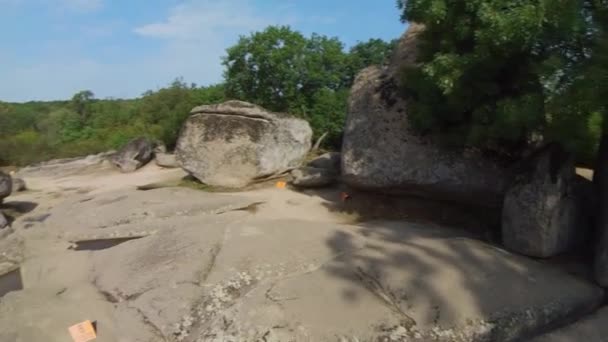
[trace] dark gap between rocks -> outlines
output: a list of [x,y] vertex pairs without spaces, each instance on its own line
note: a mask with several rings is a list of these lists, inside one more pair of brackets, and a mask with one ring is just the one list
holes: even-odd
[[16,268],[16,269],[2,275],[0,275],[0,299],[9,292],[23,290],[24,287],[21,275],[20,268]]
[[145,236],[138,236],[136,237],[113,238],[103,239],[98,239],[78,241],[74,242],[74,246],[69,248],[78,251],[95,251],[108,249],[129,241],[139,239]]

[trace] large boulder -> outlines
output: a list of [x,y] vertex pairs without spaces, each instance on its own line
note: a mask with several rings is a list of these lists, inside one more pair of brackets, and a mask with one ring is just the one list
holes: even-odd
[[428,138],[417,135],[410,128],[407,115],[407,101],[401,97],[399,88],[402,66],[415,62],[417,51],[417,37],[424,30],[421,25],[412,24],[400,42],[392,62],[385,68],[373,66],[365,69],[359,74],[351,91],[344,135],[342,154],[342,167],[343,181],[356,188],[410,194],[447,200],[476,203],[493,206],[499,206],[504,195],[507,173],[501,166],[473,151],[453,151],[440,147]]
[[20,178],[12,178],[12,193],[21,192],[27,190],[27,188],[26,184],[24,180]]
[[133,172],[150,162],[154,156],[154,149],[156,144],[151,140],[144,137],[140,137],[131,141],[124,146],[115,154],[111,157],[110,161],[116,166],[121,169],[122,172]]
[[510,186],[505,198],[502,216],[502,235],[504,245],[511,250],[526,255],[536,257],[550,257],[568,251],[586,239],[590,224],[585,218],[583,206],[591,204],[584,194],[591,185],[576,177],[574,162],[559,146],[551,145],[537,152],[523,163],[524,167]]
[[179,167],[175,155],[170,153],[158,153],[158,151],[155,155],[155,160],[157,165],[166,168],[175,168]]
[[306,121],[283,114],[272,113],[262,108],[246,102],[236,101],[229,101],[223,104],[197,107],[193,109],[191,115],[184,124],[177,142],[176,153],[178,164],[202,182],[209,185],[236,188],[246,186],[254,180],[281,173],[298,166],[311,147],[312,130]]
[[0,171],[0,202],[1,204],[4,198],[9,196],[12,192],[12,180],[11,176],[7,174],[2,171]]

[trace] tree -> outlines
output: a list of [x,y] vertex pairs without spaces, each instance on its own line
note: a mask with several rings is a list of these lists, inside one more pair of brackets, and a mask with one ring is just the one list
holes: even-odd
[[269,27],[262,32],[257,32],[247,37],[242,36],[236,45],[227,50],[227,55],[222,61],[226,69],[224,75],[226,83],[226,93],[229,98],[235,98],[255,103],[275,111],[286,111],[301,101],[302,95],[299,91],[302,86],[305,75],[304,61],[307,42],[306,38],[298,32],[293,31],[288,27]]
[[238,43],[227,50],[227,56],[223,59],[226,97],[243,100],[257,104],[274,111],[287,112],[303,117],[311,123],[316,137],[328,132],[329,138],[325,141],[333,147],[339,146],[345,119],[348,93],[357,72],[371,64],[384,64],[393,49],[394,42],[388,43],[375,39],[354,46],[346,53],[343,43],[337,39],[315,34],[308,37],[287,27],[270,26],[261,32],[241,37]]
[[371,39],[365,42],[360,42],[349,49],[349,62],[350,74],[353,78],[350,82],[354,82],[354,77],[358,72],[367,67],[373,65],[383,65],[388,63],[398,42],[396,39],[389,42],[379,39]]
[[94,93],[89,90],[84,90],[75,94],[72,98],[71,102],[72,108],[80,117],[83,124],[87,121],[90,111],[90,106],[94,98]]
[[170,148],[174,146],[178,136],[180,128],[192,109],[198,105],[218,103],[224,101],[223,90],[223,86],[214,86],[197,88],[194,84],[188,85],[183,80],[178,78],[171,83],[169,87],[163,88],[155,92],[151,91],[146,92],[141,100],[137,115],[146,134],[162,141]]
[[424,133],[434,133],[444,138],[446,142],[460,146],[478,146],[507,155],[517,154],[536,133],[543,132],[550,123],[546,105],[567,83],[563,76],[585,59],[585,49],[580,48],[589,44],[588,16],[581,0],[561,0],[558,7],[552,0],[522,0],[505,2],[501,0],[454,1],[446,0],[401,0],[397,3],[403,10],[403,20],[425,24],[425,29],[421,37],[419,59],[420,65],[408,67],[405,71],[404,91],[410,102],[409,116],[413,127]]

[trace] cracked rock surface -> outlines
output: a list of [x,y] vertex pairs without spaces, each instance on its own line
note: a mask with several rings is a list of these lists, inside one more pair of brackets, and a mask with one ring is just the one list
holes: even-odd
[[[13,222],[14,233],[0,240],[0,261],[19,268],[24,289],[0,296],[0,341],[40,342],[69,342],[68,327],[84,320],[97,321],[99,342],[134,342],[354,341],[521,341],[593,312],[602,301],[602,291],[584,279],[569,274],[554,265],[542,264],[480,241],[477,233],[412,218],[399,220],[355,219],[331,206],[340,200],[340,189],[301,193],[273,188],[226,194],[210,193],[182,188],[164,188],[142,192],[127,186],[120,189],[64,192],[59,198],[43,189],[6,198],[8,203],[36,201],[36,208]],[[73,244],[82,241],[104,241],[104,245],[75,250]],[[83,175],[78,176],[87,187],[95,187],[95,181],[83,182]],[[136,173],[119,177],[138,177]],[[34,178],[28,184],[38,184]]]

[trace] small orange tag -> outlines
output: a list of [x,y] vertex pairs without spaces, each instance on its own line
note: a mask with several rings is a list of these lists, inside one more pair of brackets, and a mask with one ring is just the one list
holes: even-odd
[[68,329],[71,336],[74,342],[87,342],[96,339],[96,334],[95,330],[91,321],[87,320],[87,321],[82,322],[72,326]]
[[283,181],[280,181],[276,183],[276,187],[280,189],[285,189],[287,184],[287,183]]

